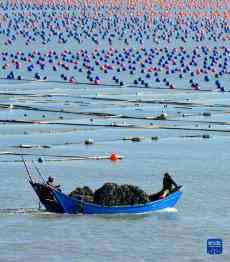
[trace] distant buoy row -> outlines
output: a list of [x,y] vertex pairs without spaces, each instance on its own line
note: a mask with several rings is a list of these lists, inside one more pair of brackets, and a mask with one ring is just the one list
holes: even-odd
[[[122,50],[114,49],[95,49],[91,52],[86,49],[82,49],[76,52],[68,50],[61,52],[50,50],[46,52],[35,51],[26,53],[17,50],[15,53],[4,52],[0,53],[0,59],[4,62],[2,66],[1,77],[10,80],[22,80],[28,78],[36,80],[58,80],[76,84],[82,81],[86,81],[95,85],[99,85],[106,81],[121,86],[128,84],[145,87],[154,86],[164,86],[170,89],[177,88],[174,82],[186,82],[191,89],[198,90],[208,82],[212,84],[213,89],[225,90],[226,77],[230,75],[229,63],[230,57],[230,49],[226,47],[208,49],[202,46],[198,46],[191,50],[187,50],[183,47],[177,48],[144,48],[140,49],[124,48]],[[200,60],[200,66],[196,61]],[[129,79],[133,79],[132,83]]]
[[[229,37],[228,22],[230,18],[228,1],[224,0],[214,1],[198,1],[194,0],[188,1],[183,0],[179,1],[173,0],[169,2],[165,1],[135,0],[131,1],[127,0],[121,1],[108,0],[98,1],[94,0],[88,1],[58,0],[27,0],[15,1],[2,1],[0,6],[2,26],[3,30],[0,31],[4,46],[8,47],[14,45],[19,41],[24,43],[25,47],[30,47],[38,44],[41,46],[53,45],[64,46],[70,43],[74,43],[80,46],[89,43],[93,46],[100,46],[105,44],[111,47],[118,43],[123,46],[129,46],[133,43],[140,46],[146,43],[157,45],[175,43],[190,44],[192,41],[198,43],[210,41],[217,43],[221,42],[227,44]],[[178,26],[175,26],[174,20]]]

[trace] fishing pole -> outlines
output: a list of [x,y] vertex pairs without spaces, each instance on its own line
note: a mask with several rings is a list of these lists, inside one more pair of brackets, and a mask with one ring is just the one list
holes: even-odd
[[45,184],[46,184],[46,181],[40,171],[32,159],[32,163],[35,169]]
[[[36,166],[33,160],[32,159],[32,163],[34,166],[39,175],[42,179],[44,183],[46,183],[38,168]],[[38,206],[38,210],[42,209],[41,208],[41,202],[39,199]]]
[[28,168],[25,160],[23,156],[23,154],[21,154],[21,157],[24,164],[25,168],[30,180],[30,182],[34,182],[33,181]]

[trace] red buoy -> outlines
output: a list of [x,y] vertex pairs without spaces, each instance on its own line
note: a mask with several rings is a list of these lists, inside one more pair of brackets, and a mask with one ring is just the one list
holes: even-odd
[[112,161],[116,161],[120,158],[119,157],[116,153],[112,153],[110,156],[110,160]]

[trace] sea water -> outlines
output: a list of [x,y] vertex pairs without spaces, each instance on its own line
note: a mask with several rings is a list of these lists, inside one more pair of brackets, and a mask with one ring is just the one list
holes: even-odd
[[[6,106],[0,108],[0,172],[1,176],[0,191],[0,262],[25,261],[85,262],[134,261],[140,262],[161,261],[230,261],[229,198],[229,172],[230,164],[229,147],[230,141],[229,110],[230,92],[223,93],[216,91],[204,92],[181,89],[187,86],[187,81],[172,78],[171,81],[178,86],[178,90],[125,87],[106,87],[82,85],[75,85],[40,82],[4,81],[0,82],[0,104]],[[68,193],[76,187],[87,185],[94,190],[107,182],[137,185],[148,193],[160,191],[162,185],[163,174],[168,171],[176,182],[183,186],[183,194],[176,207],[147,215],[127,216],[79,215],[53,214],[39,208],[39,202],[29,183],[21,158],[18,154],[29,154],[25,158],[35,179],[39,179],[30,161],[34,160],[44,177],[53,176],[64,192]],[[223,240],[223,254],[218,256],[208,256],[206,244],[209,238],[219,238]],[[108,160],[70,160],[67,156],[109,156],[113,151],[124,158],[115,162]],[[107,117],[84,113],[104,113],[127,116],[132,118]],[[158,116],[163,113],[167,113],[167,120],[150,120],[143,117]],[[143,137],[141,143],[123,139],[130,137]],[[93,139],[95,144],[88,146],[83,142],[89,138]],[[54,43],[40,49],[60,48]],[[68,43],[67,48],[74,50],[81,47]],[[27,123],[6,123],[7,120],[27,121]],[[229,76],[222,80],[228,90]],[[15,47],[2,47],[3,51],[19,49]],[[204,117],[203,112],[210,112],[211,117]],[[210,41],[205,43],[215,47],[215,43]],[[201,86],[205,88],[207,83],[201,81]],[[42,156],[42,164],[36,161]],[[21,44],[22,51],[28,49]],[[27,106],[22,109],[15,106]],[[38,110],[29,110],[30,106]],[[48,76],[54,74],[47,71]],[[42,124],[33,122],[39,120]],[[157,141],[151,138],[158,137]],[[127,74],[126,79],[130,80]]]

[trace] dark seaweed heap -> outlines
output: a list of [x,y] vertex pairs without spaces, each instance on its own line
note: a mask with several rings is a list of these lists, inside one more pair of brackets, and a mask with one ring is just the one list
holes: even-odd
[[140,204],[144,204],[149,201],[148,195],[142,190],[136,186],[130,185],[118,185],[114,183],[105,183],[102,187],[95,191],[94,196],[94,203],[99,204],[105,206],[110,206],[129,205]]
[[89,187],[85,186],[83,187],[78,187],[73,190],[69,195],[71,197],[77,197],[81,196],[83,199],[83,200],[92,202],[93,200],[93,192]]
[[88,187],[86,186],[82,188],[78,187],[73,191],[69,194],[69,196],[74,197],[79,197],[79,195],[86,201],[94,202],[95,204],[99,204],[105,206],[116,206],[127,205],[144,204],[148,202],[149,202],[149,198],[147,194],[142,190],[136,186],[126,184],[122,185],[120,185],[113,183],[105,183],[102,187],[96,190],[95,193]]

